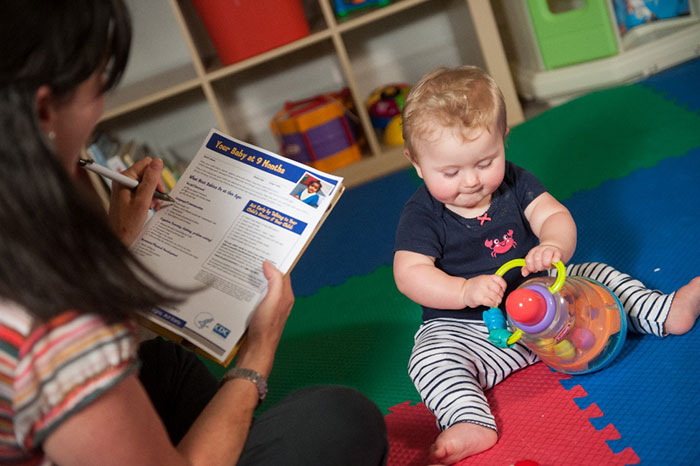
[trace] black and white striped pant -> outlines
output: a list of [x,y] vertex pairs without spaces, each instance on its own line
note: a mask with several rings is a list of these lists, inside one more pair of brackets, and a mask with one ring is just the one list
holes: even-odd
[[[415,335],[415,342],[409,362],[409,374],[428,409],[436,416],[439,428],[443,430],[459,422],[470,422],[498,430],[484,393],[514,372],[538,361],[538,357],[519,341],[510,348],[498,348],[488,340],[488,330],[483,322],[458,319],[439,318],[425,322]],[[648,333],[663,337],[665,321],[675,292],[667,295],[655,290],[647,289],[641,282],[603,263],[586,263],[567,266],[567,276],[575,275],[593,279],[607,286],[619,299],[628,317],[629,328],[639,333]]]

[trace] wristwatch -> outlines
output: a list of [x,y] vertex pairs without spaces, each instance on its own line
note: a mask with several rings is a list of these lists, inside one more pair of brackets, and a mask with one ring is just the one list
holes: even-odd
[[251,369],[243,368],[232,368],[224,374],[220,381],[220,385],[221,385],[230,380],[236,378],[242,378],[250,381],[256,385],[259,395],[259,403],[262,403],[266,396],[268,391],[267,383],[265,377],[256,371]]

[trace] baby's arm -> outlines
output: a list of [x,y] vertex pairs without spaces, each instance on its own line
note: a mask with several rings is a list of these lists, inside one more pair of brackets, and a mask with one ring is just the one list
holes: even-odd
[[536,272],[549,269],[552,263],[560,260],[566,263],[574,254],[577,238],[576,225],[568,209],[548,193],[543,193],[530,203],[525,210],[525,214],[533,231],[539,239],[540,244],[529,251],[525,258],[526,266],[522,268],[522,273],[525,277],[531,272]]
[[502,300],[506,287],[506,282],[502,277],[495,275],[483,275],[468,279],[451,276],[437,268],[434,264],[434,258],[413,252],[401,250],[395,253],[394,260],[394,277],[399,291],[418,304],[438,309],[462,309],[466,307],[476,307],[482,305],[493,307],[498,306]]

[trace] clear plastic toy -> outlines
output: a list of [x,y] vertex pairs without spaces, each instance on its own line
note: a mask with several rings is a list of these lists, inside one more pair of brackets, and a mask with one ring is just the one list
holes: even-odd
[[[557,277],[539,277],[528,280],[506,297],[506,310],[512,333],[506,329],[506,322],[500,309],[494,307],[483,313],[484,321],[489,331],[489,340],[501,347],[509,347],[520,339],[548,365],[555,370],[569,374],[583,374],[602,369],[618,355],[625,341],[627,330],[626,316],[618,299],[606,286],[594,280],[577,276],[566,277],[564,263],[556,262]],[[512,268],[525,266],[525,259],[515,259],[504,264],[495,274],[502,276]]]

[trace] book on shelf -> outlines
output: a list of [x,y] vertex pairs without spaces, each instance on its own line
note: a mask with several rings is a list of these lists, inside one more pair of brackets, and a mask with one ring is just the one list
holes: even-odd
[[344,191],[343,179],[238,140],[212,129],[170,193],[176,202],[165,205],[150,218],[131,249],[144,264],[169,283],[188,289],[202,289],[190,295],[180,304],[155,308],[139,314],[139,319],[144,326],[223,365],[229,364],[244,336],[249,318],[266,294],[267,282],[262,272],[262,263],[266,259],[286,275],[290,272]]
[[[186,166],[182,159],[170,151],[152,148],[149,144],[133,140],[123,142],[114,136],[104,132],[97,132],[93,137],[89,145],[85,148],[83,157],[91,160],[114,171],[122,172],[135,163],[145,157],[161,158],[164,163],[162,174],[162,182],[164,190],[167,194],[173,188]],[[93,187],[100,197],[109,198],[112,181],[93,173],[90,177]]]

